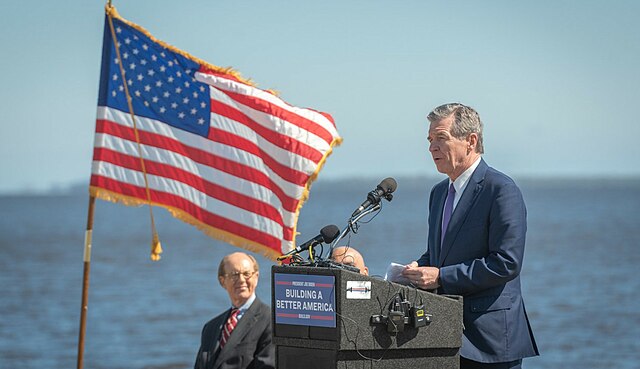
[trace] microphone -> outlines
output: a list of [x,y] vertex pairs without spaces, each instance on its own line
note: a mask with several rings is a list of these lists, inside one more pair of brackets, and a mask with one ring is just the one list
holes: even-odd
[[308,241],[298,246],[294,249],[287,253],[279,257],[278,256],[278,261],[284,259],[290,255],[296,253],[307,250],[312,247],[322,242],[326,243],[330,243],[334,241],[338,236],[340,232],[339,228],[335,225],[327,225],[320,230],[320,234]]
[[367,199],[362,203],[358,209],[356,209],[352,215],[352,217],[356,215],[372,205],[378,204],[382,198],[388,199],[386,200],[391,201],[392,197],[391,193],[395,191],[397,187],[397,183],[394,178],[389,177],[381,181],[381,182],[378,186],[367,195]]

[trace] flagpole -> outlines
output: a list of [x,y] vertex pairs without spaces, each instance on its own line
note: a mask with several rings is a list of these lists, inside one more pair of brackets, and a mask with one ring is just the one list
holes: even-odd
[[95,203],[95,198],[92,194],[89,199],[87,222],[87,228],[85,233],[84,256],[83,286],[82,295],[81,311],[78,348],[77,365],[77,369],[83,369],[84,342],[86,327],[86,319],[88,307],[89,274],[90,270],[91,248],[91,243],[93,223]]

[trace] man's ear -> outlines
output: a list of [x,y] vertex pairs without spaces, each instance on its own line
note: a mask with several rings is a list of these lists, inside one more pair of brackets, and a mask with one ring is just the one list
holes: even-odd
[[478,143],[478,137],[477,133],[472,133],[467,136],[468,147],[472,150],[470,151],[475,151]]
[[218,276],[218,280],[221,286],[225,286],[223,285],[224,279],[224,277],[222,276]]

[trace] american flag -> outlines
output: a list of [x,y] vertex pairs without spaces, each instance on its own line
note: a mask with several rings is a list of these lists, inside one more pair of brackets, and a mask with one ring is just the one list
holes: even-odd
[[[147,204],[147,197],[140,155],[144,161],[152,205],[167,208],[176,217],[194,225],[210,236],[273,258],[292,249],[295,245],[296,224],[301,207],[308,195],[309,187],[332,150],[341,140],[331,116],[314,110],[291,106],[272,93],[257,88],[233,71],[214,66],[156,39],[140,27],[122,18],[113,10],[105,23],[102,64],[90,190],[93,196],[130,205]],[[135,128],[128,108],[125,84],[131,97],[135,120]],[[120,53],[118,58],[108,19],[112,15],[113,29]],[[126,73],[123,80],[120,63]],[[136,138],[136,128],[138,132],[140,152]]]

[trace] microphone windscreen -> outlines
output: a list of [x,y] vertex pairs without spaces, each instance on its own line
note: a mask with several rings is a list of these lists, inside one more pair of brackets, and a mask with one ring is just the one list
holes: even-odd
[[320,234],[322,237],[324,242],[326,243],[330,243],[334,241],[338,236],[340,233],[340,229],[335,225],[327,225],[321,229]]
[[394,178],[390,177],[388,177],[381,182],[378,187],[384,191],[384,193],[392,193],[396,190],[397,186],[397,183]]

